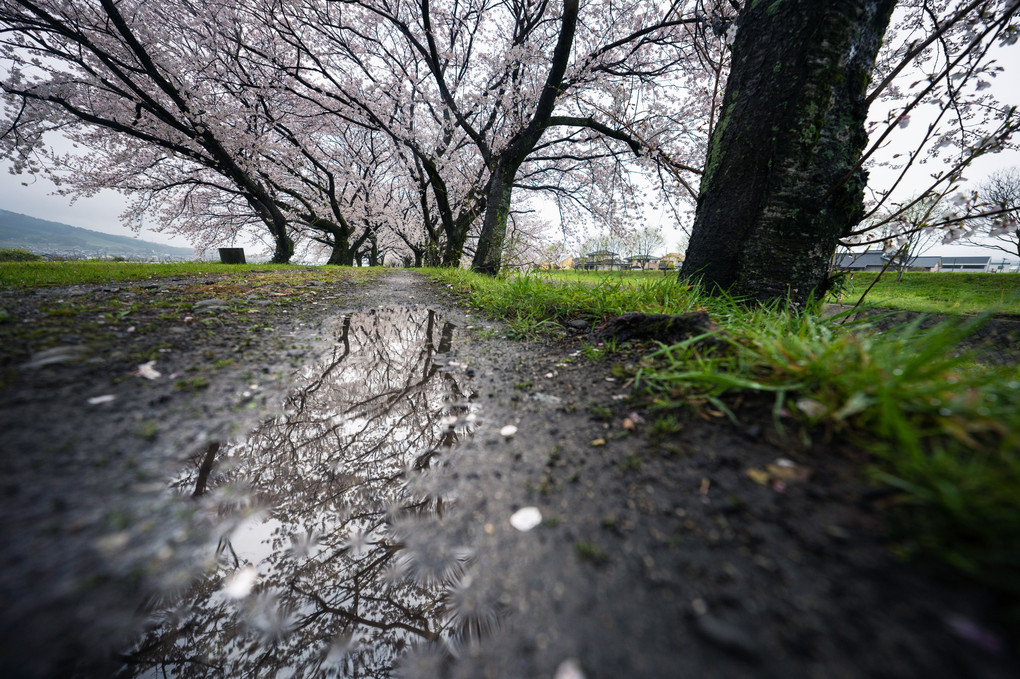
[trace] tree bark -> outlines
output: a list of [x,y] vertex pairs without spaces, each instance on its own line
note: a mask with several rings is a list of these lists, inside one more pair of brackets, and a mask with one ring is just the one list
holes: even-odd
[[690,245],[680,275],[683,279],[699,279],[711,290],[722,290],[759,302],[787,298],[801,305],[824,286],[835,245],[861,218],[867,173],[858,167],[866,142],[867,90],[877,54],[896,0],[837,0],[814,2],[752,0],[743,11],[733,47],[732,68],[718,122],[711,137]]
[[503,248],[511,200],[513,181],[518,167],[505,167],[505,163],[499,162],[491,175],[486,210],[476,251],[471,268],[478,273],[496,276],[501,268]]

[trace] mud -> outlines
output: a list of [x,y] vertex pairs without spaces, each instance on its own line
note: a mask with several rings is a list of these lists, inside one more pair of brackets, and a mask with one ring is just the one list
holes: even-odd
[[[864,480],[862,454],[839,441],[807,448],[773,435],[767,413],[746,407],[740,427],[710,415],[685,417],[671,434],[652,435],[657,414],[634,400],[612,361],[583,358],[584,333],[564,328],[563,336],[536,343],[502,340],[499,326],[458,306],[448,292],[406,271],[360,286],[323,284],[302,300],[278,308],[257,341],[241,346],[250,329],[224,321],[216,336],[195,336],[154,364],[164,375],[152,381],[134,374],[136,361],[106,361],[111,354],[140,355],[106,338],[106,346],[67,350],[52,364],[24,367],[47,356],[9,358],[0,409],[4,444],[0,580],[4,676],[206,676],[639,677],[817,677],[1013,676],[1015,663],[1006,634],[989,621],[993,604],[980,591],[938,578],[923,565],[898,563],[882,528],[882,497]],[[199,390],[177,387],[190,368],[228,359],[236,363],[202,374],[209,383]],[[542,522],[524,532],[510,522],[524,508],[538,508]],[[16,318],[27,317],[31,305],[8,291],[3,305]]]

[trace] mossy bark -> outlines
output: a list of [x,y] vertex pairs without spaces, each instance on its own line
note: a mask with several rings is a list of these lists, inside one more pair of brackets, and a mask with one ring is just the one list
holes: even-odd
[[711,138],[690,245],[680,276],[687,279],[699,278],[711,289],[721,289],[757,301],[789,298],[801,304],[824,285],[835,243],[861,219],[866,172],[856,168],[867,142],[865,97],[882,38],[896,0],[835,0],[828,2],[782,1],[750,4],[742,15],[733,48],[732,66],[719,122]]
[[513,182],[517,169],[516,164],[500,162],[496,167],[491,176],[487,201],[487,209],[485,213],[478,243],[472,265],[473,270],[481,274],[494,275],[499,273],[502,261],[502,255],[511,201]]

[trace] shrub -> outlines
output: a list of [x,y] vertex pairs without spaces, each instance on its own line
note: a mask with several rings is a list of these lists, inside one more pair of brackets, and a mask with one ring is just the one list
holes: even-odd
[[0,262],[21,261],[40,261],[42,257],[23,248],[0,248]]

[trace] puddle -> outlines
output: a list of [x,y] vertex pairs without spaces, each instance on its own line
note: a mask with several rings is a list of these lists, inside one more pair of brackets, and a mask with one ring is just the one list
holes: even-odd
[[471,433],[477,412],[462,367],[448,360],[457,329],[430,310],[400,308],[356,313],[344,318],[329,359],[304,371],[281,416],[262,424],[242,442],[208,446],[171,484],[183,507],[197,503],[218,528],[219,542],[209,549],[204,577],[182,597],[155,599],[149,605],[149,630],[125,655],[125,676],[385,676],[403,653],[419,645],[449,646],[472,625],[450,608],[470,583],[464,569],[471,553],[437,530],[445,505],[454,499],[437,480],[445,449]]

